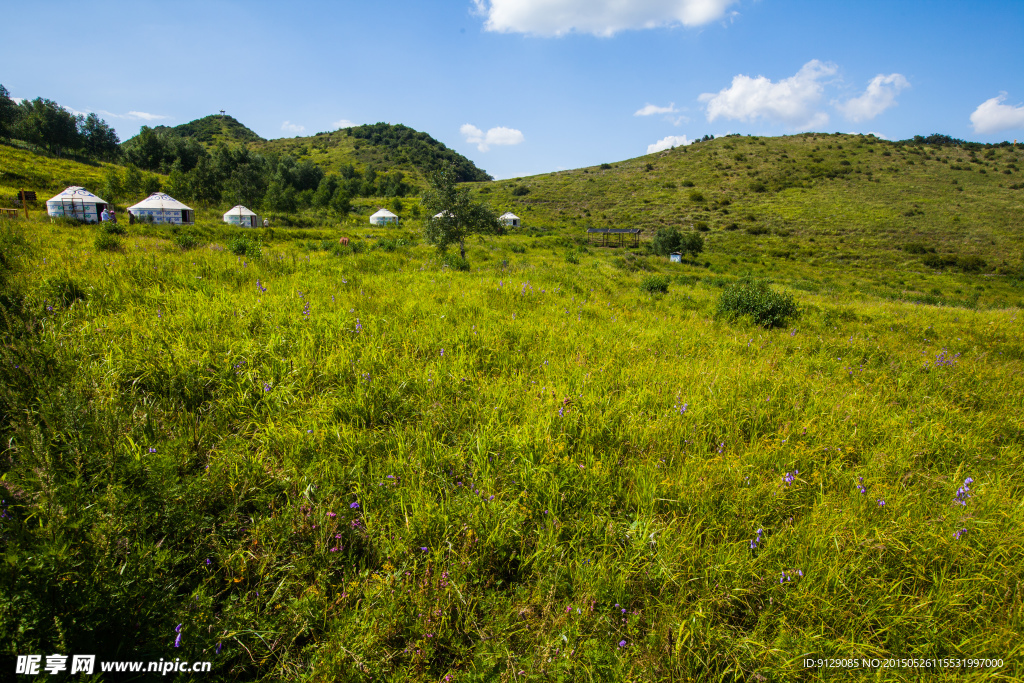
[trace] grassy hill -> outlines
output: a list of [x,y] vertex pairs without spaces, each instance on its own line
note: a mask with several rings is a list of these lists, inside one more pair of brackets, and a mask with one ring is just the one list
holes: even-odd
[[379,123],[348,128],[309,137],[284,138],[251,145],[252,150],[268,153],[288,154],[298,159],[308,159],[328,172],[337,172],[344,164],[351,164],[363,169],[372,167],[380,171],[398,170],[406,173],[411,184],[419,189],[426,188],[426,174],[441,163],[450,162],[454,164],[462,181],[486,181],[492,178],[469,160],[426,134],[401,125]]
[[264,139],[229,115],[210,115],[175,127],[161,126],[153,127],[156,132],[176,137],[193,139],[210,148],[222,143],[232,145],[266,141]]

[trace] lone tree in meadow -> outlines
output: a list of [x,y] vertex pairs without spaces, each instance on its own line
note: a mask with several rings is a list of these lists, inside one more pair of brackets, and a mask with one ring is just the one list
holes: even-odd
[[443,254],[451,244],[459,244],[460,258],[465,259],[465,240],[468,235],[477,234],[501,234],[502,227],[497,215],[490,207],[483,203],[471,201],[469,189],[456,187],[457,175],[455,167],[451,164],[447,164],[429,175],[430,187],[425,191],[421,203],[433,217],[427,221],[424,231],[424,235],[427,242],[436,246]]

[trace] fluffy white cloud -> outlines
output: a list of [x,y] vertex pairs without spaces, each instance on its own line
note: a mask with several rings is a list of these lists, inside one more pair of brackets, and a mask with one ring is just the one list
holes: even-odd
[[828,114],[815,109],[822,96],[824,86],[823,79],[835,74],[837,69],[834,64],[821,62],[815,59],[807,63],[794,76],[775,82],[763,76],[754,78],[744,75],[735,76],[730,87],[715,93],[706,93],[699,96],[699,100],[706,103],[706,115],[709,122],[721,118],[751,122],[759,118],[787,125],[796,129],[805,129],[821,127],[828,123]]
[[692,141],[688,140],[686,136],[682,135],[683,136],[668,136],[652,144],[647,147],[647,154],[651,154],[674,147],[689,145]]
[[699,26],[723,17],[730,6],[739,0],[473,0],[479,13],[486,17],[485,28],[490,31],[532,34],[542,36],[558,36],[573,32],[609,37],[620,31],[631,29],[644,29],[681,24],[685,26]]
[[634,113],[634,116],[649,116],[657,114],[666,114],[675,113],[678,111],[675,107],[674,103],[670,103],[669,107],[662,107],[648,103],[642,108],[638,110]]
[[505,127],[494,127],[485,132],[470,123],[460,126],[460,131],[468,143],[475,144],[482,153],[489,150],[491,146],[516,145],[522,143],[525,139],[522,131]]
[[345,119],[341,119],[331,124],[337,129],[342,129],[352,127],[358,125],[353,122],[349,120]]
[[863,94],[835,106],[849,119],[856,122],[873,119],[887,109],[896,104],[896,95],[901,91],[911,86],[908,80],[902,75],[898,73],[887,75],[879,74],[871,80]]
[[305,127],[304,126],[292,123],[286,120],[282,123],[281,130],[286,132],[293,133],[297,135],[305,131]]
[[1007,93],[1003,92],[998,96],[987,100],[977,107],[970,117],[975,132],[984,134],[1016,129],[1024,129],[1024,105],[1015,106],[1002,104],[1007,97]]

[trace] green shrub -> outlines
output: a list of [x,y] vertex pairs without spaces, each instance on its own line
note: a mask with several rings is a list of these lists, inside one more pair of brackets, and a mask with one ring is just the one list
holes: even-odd
[[745,231],[749,234],[754,236],[769,234],[769,230],[767,227],[759,225],[755,225],[753,226],[748,226]]
[[246,235],[237,235],[228,240],[227,247],[231,252],[237,256],[246,256],[252,258],[259,258],[262,254],[262,244],[260,239]]
[[710,230],[708,223],[705,221],[697,221],[694,225],[695,229],[700,232],[706,232]]
[[107,234],[116,235],[125,235],[127,232],[125,228],[119,224],[109,221],[101,223],[101,230]]
[[723,291],[717,306],[717,315],[729,318],[748,316],[757,324],[769,328],[785,326],[789,320],[798,317],[799,311],[791,294],[776,292],[764,281],[745,279],[732,284]]
[[579,256],[580,252],[578,248],[571,248],[566,251],[565,256],[565,262],[572,264],[579,264]]
[[352,241],[350,244],[352,254],[360,254],[365,252],[367,248],[365,242],[361,241]]
[[174,243],[183,251],[187,251],[198,247],[201,243],[199,237],[191,232],[176,234],[173,239]]
[[640,284],[640,289],[651,294],[662,293],[668,293],[669,281],[667,277],[659,275],[649,275],[642,280]]
[[104,232],[98,235],[94,243],[96,248],[101,251],[120,251],[122,247],[120,239],[115,235]]
[[522,254],[526,252],[526,248],[521,245],[512,245],[510,248],[510,252],[518,254]]
[[445,253],[441,260],[442,268],[446,267],[453,270],[464,271],[469,271],[470,267],[468,261],[464,259],[457,254],[453,253]]
[[705,201],[705,196],[698,190],[692,190],[689,194],[689,199],[696,203],[701,203]]
[[518,185],[512,190],[511,194],[514,196],[524,196],[530,192],[529,188],[523,185]]

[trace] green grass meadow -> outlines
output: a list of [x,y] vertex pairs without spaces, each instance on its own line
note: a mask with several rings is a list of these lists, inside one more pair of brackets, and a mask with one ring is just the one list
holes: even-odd
[[[675,264],[624,250],[581,245],[582,228],[474,240],[468,247],[469,272],[451,270],[415,234],[354,226],[264,232],[260,257],[231,253],[229,228],[208,220],[197,227],[202,245],[184,252],[160,226],[133,226],[114,252],[96,249],[96,228],[37,219],[0,222],[4,259],[0,487],[0,638],[6,655],[92,652],[108,660],[210,659],[213,670],[195,681],[629,681],[1020,680],[1024,677],[1024,325],[1018,276],[929,269],[891,254],[853,267],[813,257],[771,259],[724,228],[696,263]],[[723,288],[744,275],[767,276],[797,300],[801,316],[777,330],[715,315]],[[805,658],[989,658],[999,667],[857,669],[804,667]],[[999,217],[990,233],[1014,269],[1012,219]],[[652,272],[669,279],[667,294],[649,294],[640,284]]]

